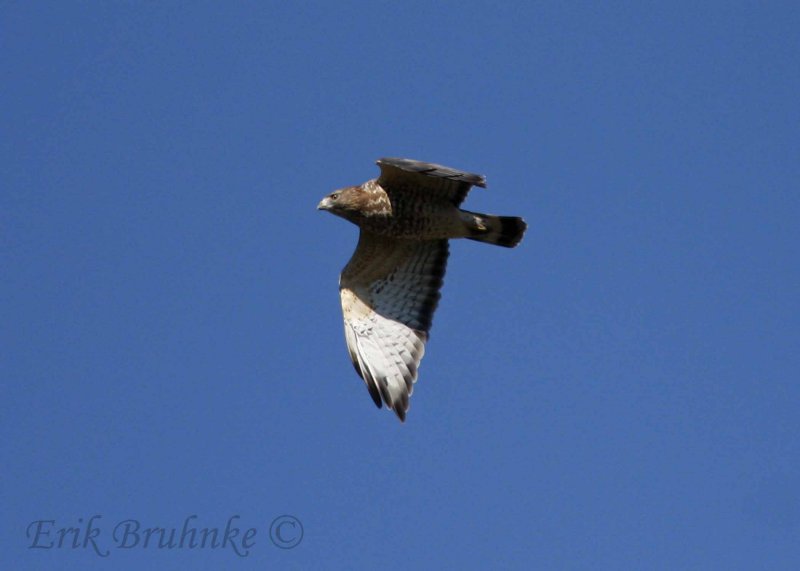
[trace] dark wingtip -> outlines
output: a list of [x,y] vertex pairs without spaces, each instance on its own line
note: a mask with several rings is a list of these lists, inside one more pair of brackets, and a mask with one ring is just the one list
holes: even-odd
[[370,396],[377,408],[382,408],[382,402],[380,394],[376,386],[372,383],[367,383],[368,388]]
[[378,408],[382,408],[382,402],[380,393],[372,376],[369,371],[363,372],[357,362],[351,357],[351,361],[355,370],[360,377],[364,380],[371,398],[377,407]]

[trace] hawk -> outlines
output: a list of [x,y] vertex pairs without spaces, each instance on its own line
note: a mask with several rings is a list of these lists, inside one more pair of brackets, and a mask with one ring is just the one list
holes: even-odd
[[341,273],[339,285],[347,348],[354,367],[367,386],[370,396],[378,408],[384,403],[404,422],[431,326],[433,314],[439,299],[448,256],[448,239],[463,238],[512,248],[520,242],[527,227],[522,218],[474,213],[458,208],[472,186],[486,187],[485,177],[440,165],[401,158],[383,158],[378,160],[381,175],[362,184],[338,190],[324,197],[317,207],[356,224],[360,229],[359,241],[354,254]]

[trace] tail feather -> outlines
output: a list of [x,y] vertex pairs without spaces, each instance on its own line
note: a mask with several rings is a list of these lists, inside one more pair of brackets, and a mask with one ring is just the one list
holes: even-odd
[[527,228],[525,221],[521,217],[491,215],[474,213],[464,213],[471,215],[472,219],[467,223],[470,234],[466,238],[473,240],[510,248],[517,246],[522,239]]

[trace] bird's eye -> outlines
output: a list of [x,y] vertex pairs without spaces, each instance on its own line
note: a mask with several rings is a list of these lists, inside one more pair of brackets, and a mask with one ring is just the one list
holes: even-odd
[[339,194],[338,193],[334,193],[330,195],[330,198],[333,200],[337,200],[339,198]]

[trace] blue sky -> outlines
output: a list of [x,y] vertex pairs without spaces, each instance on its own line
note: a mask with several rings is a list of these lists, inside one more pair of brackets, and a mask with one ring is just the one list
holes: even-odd
[[[800,563],[799,256],[800,11],[795,3],[267,3],[5,3],[0,21],[3,78],[0,211],[2,271],[2,555],[6,569],[306,569],[310,568],[723,569],[796,569]],[[475,189],[464,204],[472,210],[524,216],[530,225],[524,244],[512,251],[467,241],[453,243],[445,286],[406,424],[374,406],[346,355],[337,290],[338,274],[356,245],[356,227],[314,209],[330,190],[374,177],[380,156],[403,156],[485,173],[489,189]],[[147,527],[179,528],[193,514],[199,527],[224,528],[230,518],[257,534],[246,558],[232,549],[120,548],[113,541],[114,527],[128,519]],[[31,549],[31,522],[53,520],[53,531],[94,517],[102,559],[91,548]],[[293,549],[278,549],[270,540],[270,523],[283,514],[303,522],[303,541]]]

